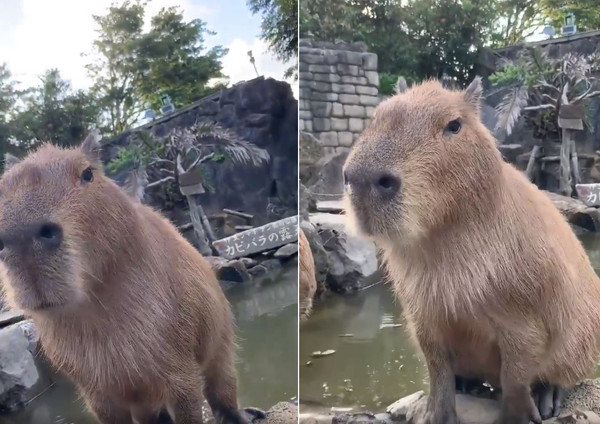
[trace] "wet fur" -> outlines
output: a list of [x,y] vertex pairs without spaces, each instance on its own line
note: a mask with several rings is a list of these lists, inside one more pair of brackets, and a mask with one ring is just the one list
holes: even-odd
[[300,319],[304,320],[308,318],[312,309],[313,300],[317,287],[314,261],[308,240],[304,232],[300,228],[299,235],[299,303]]
[[[355,145],[345,165],[346,171],[363,172],[374,167],[389,170],[402,178],[401,194],[389,204],[381,204],[349,194],[346,200],[348,217],[358,232],[375,240],[382,251],[388,273],[413,335],[425,355],[432,383],[427,423],[455,423],[453,374],[487,379],[490,383],[502,386],[504,399],[501,424],[526,423],[540,418],[531,408],[529,386],[537,380],[568,387],[590,374],[597,359],[600,330],[600,283],[580,243],[565,220],[546,195],[529,182],[522,173],[502,160],[493,138],[480,121],[478,112],[480,88],[474,92],[447,91],[437,81],[429,81],[386,101],[377,108],[375,119]],[[444,124],[457,117],[463,120],[462,131],[452,136],[443,133]]]
[[[167,405],[174,411],[177,423],[201,423],[202,389],[219,422],[228,423],[248,422],[237,416],[236,380],[234,364],[234,328],[230,307],[208,263],[178,232],[167,220],[150,208],[135,201],[102,173],[102,167],[94,151],[86,148],[68,150],[46,145],[6,171],[0,183],[0,228],[4,234],[30,222],[43,219],[60,223],[64,228],[64,246],[56,256],[36,258],[37,278],[45,280],[42,286],[21,272],[28,264],[19,264],[17,258],[0,262],[0,274],[8,300],[13,307],[25,308],[36,324],[44,352],[53,364],[76,383],[90,408],[103,423],[130,424],[133,414],[140,424],[156,422],[160,410]],[[89,165],[95,166],[95,180],[87,185],[79,183],[80,172]],[[27,309],[45,297],[52,300],[45,309]],[[61,296],[49,294],[60,291]]]

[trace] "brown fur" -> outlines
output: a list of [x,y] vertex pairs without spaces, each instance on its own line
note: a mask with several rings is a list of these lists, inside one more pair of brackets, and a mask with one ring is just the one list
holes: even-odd
[[[177,423],[202,423],[202,390],[219,423],[248,423],[237,410],[234,358],[234,328],[230,307],[208,263],[177,231],[174,226],[154,210],[134,200],[103,174],[94,140],[86,139],[82,148],[65,150],[49,145],[44,146],[7,170],[0,181],[0,238],[5,244],[0,256],[0,277],[9,302],[14,307],[24,309],[33,319],[39,331],[42,346],[49,360],[76,383],[90,408],[102,423],[125,424],[132,422],[132,414],[139,424],[155,423],[161,409],[167,405],[174,412]],[[64,240],[58,250],[43,250],[38,241],[9,245],[7,241],[26,236],[25,230],[40,221],[56,223],[63,228]],[[90,183],[82,180],[82,170],[93,166],[94,179]]]
[[[537,380],[566,387],[587,376],[595,364],[600,333],[600,283],[580,243],[564,219],[548,198],[512,166],[502,161],[494,140],[479,118],[480,85],[476,83],[465,92],[444,90],[438,82],[429,81],[384,102],[377,108],[374,120],[355,145],[345,165],[345,172],[350,182],[366,178],[373,169],[387,172],[400,178],[401,188],[395,198],[383,201],[371,192],[356,192],[350,183],[346,211],[359,232],[375,240],[382,250],[388,272],[413,333],[427,360],[432,385],[426,423],[456,423],[454,401],[454,374],[477,377],[502,386],[504,399],[501,424],[527,423],[539,419],[529,394],[529,386]],[[444,130],[449,121],[459,118],[463,122],[460,132],[454,135]]]
[[312,308],[313,300],[317,287],[314,261],[308,240],[304,232],[300,228],[299,235],[299,301],[300,319],[303,320],[307,319],[311,312]]

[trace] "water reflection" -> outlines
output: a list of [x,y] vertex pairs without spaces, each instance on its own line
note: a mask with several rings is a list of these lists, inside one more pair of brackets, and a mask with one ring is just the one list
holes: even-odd
[[[300,327],[300,402],[302,411],[321,411],[330,407],[346,407],[379,411],[399,398],[419,390],[428,390],[427,369],[411,342],[403,326],[400,308],[395,302],[389,285],[379,284],[352,296],[332,296],[316,306],[310,319]],[[579,236],[597,273],[600,273],[600,236],[596,233],[587,233]],[[311,358],[311,352],[335,349],[335,354],[321,358]]]
[[[238,341],[239,351],[237,364],[239,377],[239,392],[240,404],[246,406],[250,405],[266,409],[278,402],[297,397],[297,264],[291,265],[256,282],[229,289],[227,294],[236,318],[239,337]],[[0,424],[96,424],[95,420],[85,411],[83,400],[79,399],[72,385],[63,377],[53,374],[47,364],[40,360],[37,365],[43,377],[33,393],[40,394],[25,409],[15,414],[0,416]]]

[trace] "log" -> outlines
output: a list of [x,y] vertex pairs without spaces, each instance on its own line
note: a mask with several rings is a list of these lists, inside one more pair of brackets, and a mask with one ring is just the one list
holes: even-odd
[[224,208],[223,211],[224,212],[230,215],[232,215],[248,219],[253,219],[254,217],[254,215],[249,214],[233,210]]
[[541,152],[541,146],[537,145],[534,145],[531,151],[526,170],[526,175],[529,180],[529,181],[533,181],[536,164],[536,162]]
[[562,131],[562,137],[560,153],[560,167],[559,190],[560,194],[570,197],[572,193],[571,182],[571,176],[570,155],[571,141],[572,134],[570,130],[563,128]]
[[186,196],[189,205],[190,215],[196,238],[200,251],[203,255],[208,256],[212,256],[212,250],[210,246],[205,232],[204,227],[199,209],[199,206],[196,202],[194,195]]

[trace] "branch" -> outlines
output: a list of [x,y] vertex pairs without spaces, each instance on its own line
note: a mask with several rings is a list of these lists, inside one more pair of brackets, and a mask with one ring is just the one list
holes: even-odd
[[169,169],[164,168],[160,168],[159,171],[159,172],[163,172],[171,174],[174,174],[174,171]]
[[191,171],[194,167],[200,163],[203,163],[209,160],[213,157],[214,157],[215,153],[213,152],[202,157],[198,156],[194,162],[188,167],[186,172],[187,172]]
[[167,163],[173,165],[174,165],[174,162],[172,160],[162,159],[158,158],[160,159],[151,160],[153,161],[149,162],[149,165],[153,165],[161,163]]
[[176,163],[177,169],[180,175],[181,174],[185,172],[184,166],[183,168],[181,157],[181,154],[177,153],[176,159]]
[[555,107],[555,105],[549,104],[541,104],[543,105],[533,106],[528,106],[524,108],[524,110],[529,111],[541,110],[548,109],[554,109]]
[[146,188],[150,188],[159,185],[168,181],[174,180],[176,179],[172,176],[168,176],[166,177],[151,183],[146,186]]

